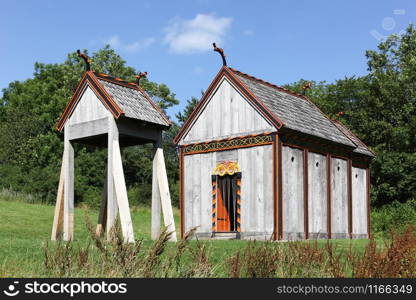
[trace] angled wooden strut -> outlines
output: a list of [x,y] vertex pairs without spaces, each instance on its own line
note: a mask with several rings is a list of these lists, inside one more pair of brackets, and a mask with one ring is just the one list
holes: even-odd
[[58,188],[56,203],[54,215],[54,219],[52,228],[51,239],[53,241],[57,240],[62,238],[63,230],[63,226],[64,204],[64,175],[65,153],[64,153],[62,161],[62,163]]
[[[109,171],[108,192],[108,199],[107,203],[108,207],[107,214],[107,238],[111,238],[111,229],[113,228],[117,214],[116,210],[118,209],[120,216],[120,220],[124,241],[130,243],[134,243],[134,235],[128,200],[127,192],[124,175],[120,148],[118,130],[114,118],[109,118],[110,123],[109,130],[109,151],[109,165],[108,167]],[[110,195],[114,195],[111,198]],[[110,164],[111,159],[111,166]]]
[[153,161],[152,196],[152,233],[151,235],[152,239],[157,239],[160,234],[160,226],[161,210],[163,214],[164,224],[167,229],[167,231],[172,233],[169,241],[177,241],[176,232],[171,201],[165,164],[162,145],[160,136],[159,141],[155,145],[155,152]]
[[63,166],[64,180],[64,185],[63,222],[63,240],[68,241],[73,240],[74,214],[74,149],[72,144],[69,138],[70,132],[70,128],[65,124],[64,152]]

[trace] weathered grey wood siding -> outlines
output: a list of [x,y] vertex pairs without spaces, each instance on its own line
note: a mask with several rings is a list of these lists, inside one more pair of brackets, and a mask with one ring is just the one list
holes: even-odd
[[252,239],[268,239],[272,236],[274,225],[273,216],[274,212],[273,203],[273,196],[272,145],[238,149],[238,161],[240,165],[242,173],[241,186],[241,232],[242,238]]
[[331,171],[331,196],[332,194],[331,203],[331,238],[348,238],[348,199],[347,170],[348,165],[346,160],[338,158],[332,158]]
[[326,156],[318,153],[309,152],[308,159],[308,218],[309,238],[327,238],[327,163]]
[[243,135],[267,131],[276,131],[276,129],[257,112],[250,104],[225,77],[220,82],[207,103],[188,130],[180,144],[185,144]]
[[77,105],[68,122],[69,125],[72,125],[80,123],[87,122],[104,118],[111,115],[111,114],[106,108],[103,104],[98,98],[90,87],[87,87],[84,92],[77,104]]
[[273,226],[272,163],[272,145],[256,147],[227,151],[188,155],[184,156],[184,200],[185,212],[184,210],[185,231],[189,231],[192,227],[198,227],[197,232],[197,236],[201,238],[207,238],[211,237],[212,231],[212,191],[211,176],[217,163],[226,160],[236,161],[240,164],[242,174],[241,185],[241,238],[246,239],[254,238],[259,239],[266,239],[270,238],[273,232]]
[[288,240],[304,238],[304,191],[303,168],[304,168],[303,161],[303,151],[299,149],[283,145],[282,150],[283,202],[283,238]]
[[367,173],[366,169],[359,168],[353,167],[352,170],[352,218],[353,216],[352,225],[352,230],[353,238],[364,238],[368,237],[367,226]]

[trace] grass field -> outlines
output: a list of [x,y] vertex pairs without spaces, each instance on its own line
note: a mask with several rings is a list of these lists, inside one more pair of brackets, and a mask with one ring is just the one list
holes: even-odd
[[[0,200],[0,277],[49,277],[44,265],[44,253],[43,246],[49,241],[53,216],[54,207],[49,205],[31,204],[20,202]],[[213,276],[220,277],[228,276],[226,271],[229,258],[239,250],[246,249],[248,241],[233,240],[235,241],[205,241],[201,242],[209,256],[209,261],[213,268]],[[85,213],[94,222],[97,218],[97,211],[86,208],[76,208],[73,248],[85,247],[91,239],[85,221]],[[132,215],[136,238],[144,240],[144,247],[150,247],[152,243],[150,239],[150,210],[146,208],[132,208]],[[335,247],[337,253],[348,251],[350,247],[358,251],[363,251],[369,240],[337,240],[331,242]],[[176,209],[174,213],[178,229],[179,221],[178,213]],[[324,246],[327,241],[319,241],[318,245]],[[174,247],[173,242],[166,247]],[[192,240],[189,244],[196,243]]]

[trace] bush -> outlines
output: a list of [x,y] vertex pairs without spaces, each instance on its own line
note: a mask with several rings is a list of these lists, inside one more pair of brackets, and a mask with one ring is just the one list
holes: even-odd
[[400,232],[404,231],[408,224],[416,224],[416,198],[403,203],[396,201],[391,204],[383,206],[379,208],[373,208],[371,215],[371,225],[373,234],[384,236],[392,230],[397,230]]

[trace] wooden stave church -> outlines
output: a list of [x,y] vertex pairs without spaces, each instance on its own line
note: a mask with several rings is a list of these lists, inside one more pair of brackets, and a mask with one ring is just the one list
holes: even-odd
[[[197,226],[196,237],[204,239],[261,239],[288,240],[322,238],[368,238],[370,234],[370,176],[369,165],[375,154],[356,136],[338,121],[330,119],[304,95],[299,94],[228,67],[225,62],[197,106],[174,139],[179,148],[181,231],[182,236],[192,228]],[[221,204],[225,194],[232,205]],[[229,176],[234,184],[224,183]],[[225,193],[220,187],[231,189]]]
[[74,143],[84,144],[108,148],[106,175],[96,233],[100,237],[106,230],[107,240],[112,238],[112,230],[119,214],[123,237],[125,242],[134,242],[134,235],[123,170],[121,154],[122,147],[152,143],[154,150],[152,177],[152,216],[151,233],[152,239],[157,239],[161,232],[161,215],[163,215],[164,226],[172,233],[169,240],[176,241],[176,232],[164,159],[162,143],[162,132],[170,128],[171,124],[169,119],[145,91],[140,87],[140,78],[146,77],[147,72],[138,74],[135,83],[90,70],[90,58],[78,50],[78,56],[84,59],[86,67],[85,71],[56,126],[57,131],[64,131],[64,151],[51,236],[52,240],[62,239],[73,240],[74,228]]

